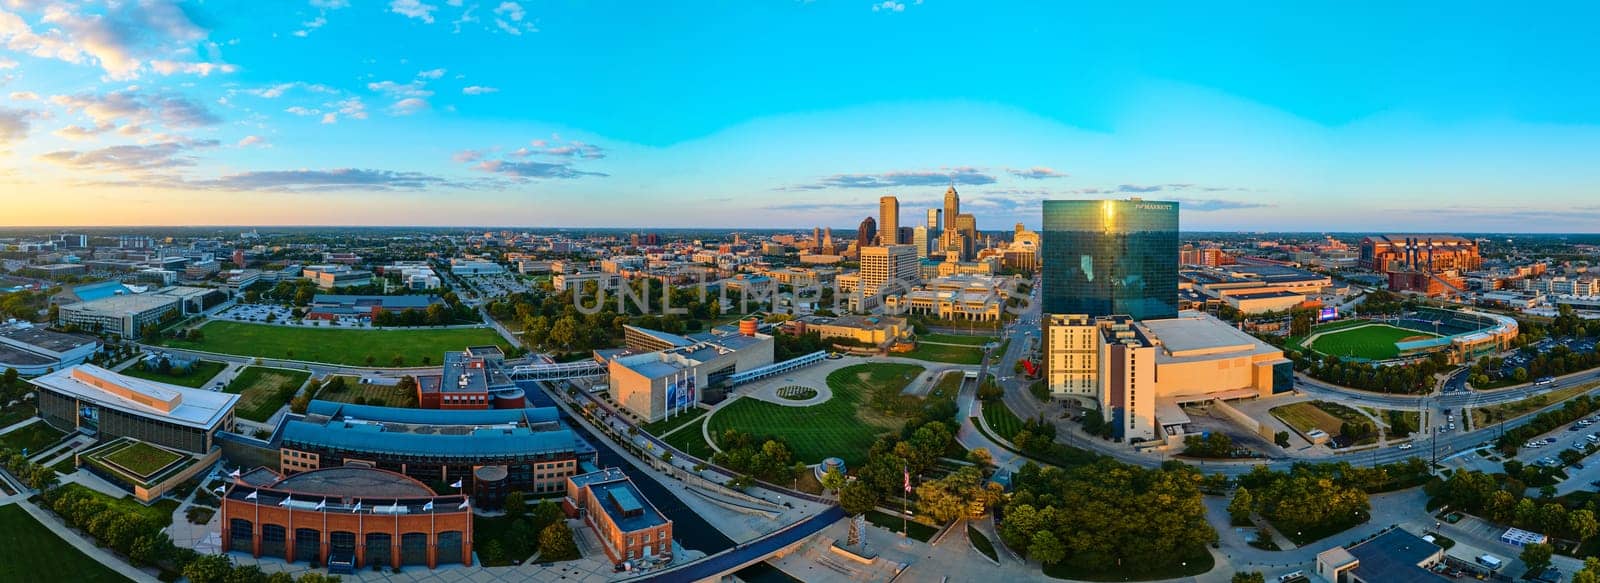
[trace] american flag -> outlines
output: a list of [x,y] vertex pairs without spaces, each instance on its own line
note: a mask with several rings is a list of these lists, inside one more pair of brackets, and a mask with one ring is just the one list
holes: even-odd
[[912,488],[908,469],[903,466],[903,479],[904,491],[908,494],[912,493]]

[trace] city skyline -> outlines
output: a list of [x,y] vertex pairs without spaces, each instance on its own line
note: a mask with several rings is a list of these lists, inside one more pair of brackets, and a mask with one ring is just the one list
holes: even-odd
[[1476,6],[1387,8],[1381,22],[1342,7],[1282,14],[1242,8],[1168,5],[1159,10],[1041,5],[972,8],[936,2],[800,2],[720,8],[413,0],[363,4],[326,0],[267,7],[238,2],[184,3],[150,0],[106,7],[13,2],[0,10],[0,191],[8,194],[6,225],[514,225],[610,228],[844,228],[875,212],[878,197],[897,196],[904,214],[939,207],[943,189],[953,182],[982,229],[994,230],[1019,222],[1038,229],[1041,200],[1145,197],[1182,202],[1186,229],[1227,231],[1594,232],[1600,116],[1585,99],[1600,81],[1582,46],[1585,5],[1563,20]]

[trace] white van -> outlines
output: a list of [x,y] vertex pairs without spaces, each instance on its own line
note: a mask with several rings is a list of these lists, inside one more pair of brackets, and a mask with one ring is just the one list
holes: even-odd
[[1504,564],[1502,560],[1492,555],[1484,554],[1475,558],[1475,561],[1479,564],[1492,570],[1499,570]]
[[1285,583],[1299,579],[1305,579],[1306,577],[1303,571],[1298,570],[1281,575],[1276,579],[1280,583]]

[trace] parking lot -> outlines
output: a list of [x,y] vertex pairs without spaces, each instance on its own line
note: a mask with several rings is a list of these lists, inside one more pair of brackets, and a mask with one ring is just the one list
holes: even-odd
[[[1532,345],[1533,349],[1540,355],[1549,354],[1558,347],[1563,347],[1575,353],[1583,353],[1595,351],[1596,339],[1592,337],[1582,338],[1568,337],[1566,338],[1547,338]],[[1509,378],[1517,368],[1527,368],[1534,358],[1520,350],[1506,357],[1496,374],[1501,378]]]
[[276,325],[314,327],[372,328],[371,324],[363,318],[343,316],[334,321],[316,320],[297,321],[293,317],[293,307],[269,304],[238,304],[215,315],[215,319],[228,320],[241,322],[268,323]]
[[524,293],[533,289],[536,285],[532,277],[513,273],[506,274],[461,276],[461,279],[477,290],[483,298],[501,297],[512,294]]

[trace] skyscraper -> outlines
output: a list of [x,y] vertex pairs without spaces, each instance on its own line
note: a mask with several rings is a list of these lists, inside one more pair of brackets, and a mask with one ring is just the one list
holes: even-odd
[[913,228],[912,245],[916,250],[916,256],[920,259],[927,259],[929,252],[929,228],[925,226],[918,226]]
[[927,216],[926,225],[929,232],[931,234],[937,233],[941,227],[941,223],[940,219],[941,215],[941,209],[935,208],[926,210]]
[[852,296],[849,303],[852,310],[866,310],[882,304],[878,294],[908,291],[918,280],[918,263],[915,251],[911,245],[892,245],[862,248],[860,256],[860,297]]
[[877,233],[876,220],[869,216],[862,220],[858,227],[857,240],[857,248],[859,249],[868,247],[873,245]]
[[1178,293],[1179,203],[1132,199],[1049,201],[1043,203],[1042,255],[1043,283],[1043,311],[1050,314],[1082,314],[1091,316],[1128,315],[1139,320],[1177,317]]
[[878,224],[882,245],[891,245],[898,244],[899,224],[899,204],[896,196],[882,196],[880,200],[880,208]]

